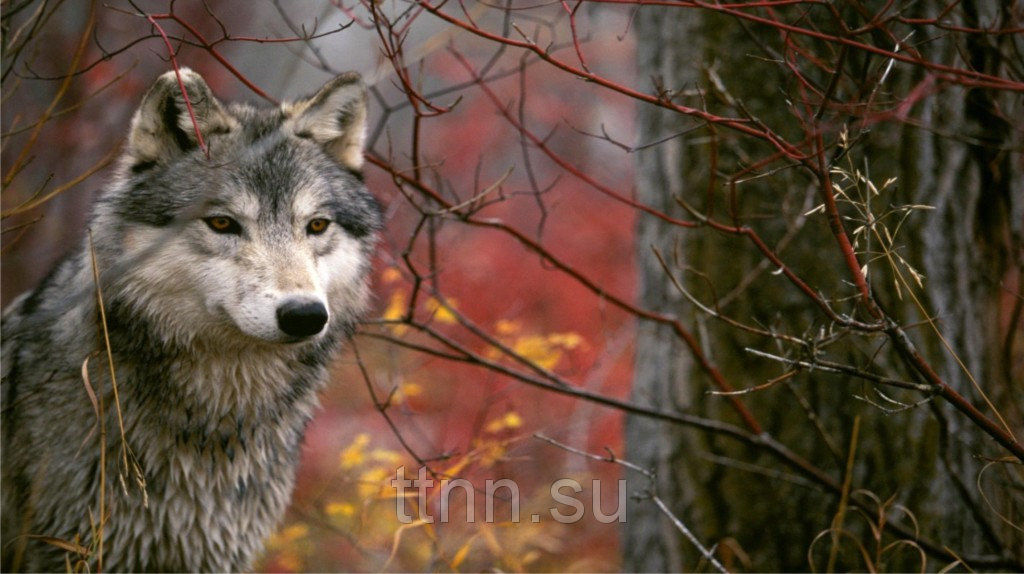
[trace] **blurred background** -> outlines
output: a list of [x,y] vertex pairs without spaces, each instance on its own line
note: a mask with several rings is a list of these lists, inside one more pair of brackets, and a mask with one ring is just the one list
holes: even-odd
[[[380,489],[402,464],[413,478],[419,465],[402,446],[375,406],[350,351],[341,358],[321,411],[308,431],[293,509],[260,570],[428,570],[462,553],[457,567],[468,571],[490,568],[607,570],[617,568],[617,523],[601,524],[588,515],[580,524],[530,523],[530,514],[548,507],[547,487],[557,478],[573,477],[589,487],[591,477],[605,479],[606,514],[617,506],[618,467],[590,463],[530,436],[545,431],[582,447],[621,449],[621,414],[511,382],[495,372],[410,351],[386,341],[361,336],[358,345],[380,401],[390,400],[389,414],[414,449],[438,471],[450,471],[479,485],[481,519],[486,478],[515,478],[521,490],[523,522],[512,527],[508,504],[497,503],[497,524],[466,524],[462,491],[453,496],[452,524],[398,531],[394,499]],[[24,210],[3,219],[3,303],[36,284],[56,260],[81,242],[93,199],[101,193],[136,106],[153,79],[173,67],[160,34],[142,14],[167,14],[168,3],[5,2],[4,133],[4,211]],[[630,384],[632,324],[625,314],[606,308],[570,279],[549,269],[502,234],[438,221],[412,239],[423,218],[386,173],[370,165],[367,184],[387,210],[387,226],[376,265],[374,318],[400,319],[412,302],[439,331],[449,332],[458,325],[433,296],[415,290],[404,257],[438,270],[429,280],[445,287],[445,302],[510,347],[596,391],[624,397]],[[375,89],[370,106],[371,150],[408,165],[414,113],[363,7],[343,10],[327,2],[189,2],[174,3],[175,20],[157,20],[173,44],[177,63],[200,72],[220,99],[273,103],[247,85],[278,101],[307,96],[339,72],[358,70]],[[435,96],[436,105],[454,108],[450,113],[425,120],[420,162],[444,173],[444,192],[466,194],[489,187],[496,202],[487,214],[534,234],[544,229],[543,239],[621,297],[632,297],[632,210],[587,192],[580,182],[562,178],[549,164],[524,165],[521,142],[488,99],[463,89]],[[632,163],[618,150],[570,141],[574,128],[599,130],[601,124],[627,135],[632,126],[632,106],[626,98],[574,94],[573,84],[532,65],[521,70],[515,56],[504,59],[496,89],[511,95],[523,80],[544,87],[531,97],[528,115],[539,114],[538,126],[563,123],[555,137],[581,169],[593,169],[612,185],[629,188]],[[403,46],[421,91],[438,92],[469,78],[447,50],[458,35],[463,57],[482,62],[495,48],[453,32],[443,22],[422,20],[408,30]],[[602,66],[631,78],[633,43],[627,37],[605,46]],[[378,329],[383,335],[417,341],[416,333],[397,325]],[[497,363],[509,363],[477,342],[471,347]],[[202,48],[184,22],[212,45]],[[608,29],[621,34],[628,22],[620,20]],[[483,21],[500,22],[500,13],[482,14]],[[550,217],[569,225],[547,226]]]
[[[778,0],[709,5],[693,2],[209,1],[3,1],[2,297],[4,304],[39,282],[54,262],[78,244],[143,93],[159,74],[180,65],[200,71],[220,99],[273,104],[310,94],[341,71],[358,70],[372,87],[366,179],[387,213],[374,273],[374,308],[342,358],[307,434],[293,506],[256,569],[270,571],[926,570],[1024,568],[1022,437],[1021,234],[1024,228],[1022,8],[1019,2],[830,3]],[[436,520],[399,522],[391,479],[399,467],[472,482],[476,520],[467,521],[467,496],[454,494],[450,522],[439,523],[440,487],[406,502]],[[584,515],[570,524],[552,520],[552,483],[566,478],[579,482]],[[498,498],[494,520],[482,520],[487,480],[512,479],[518,487],[521,517],[514,521],[511,501]]]

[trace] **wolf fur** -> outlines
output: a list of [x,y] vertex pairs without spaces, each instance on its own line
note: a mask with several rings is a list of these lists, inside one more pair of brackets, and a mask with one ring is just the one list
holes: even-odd
[[[16,299],[2,315],[2,569],[61,571],[83,559],[96,569],[102,532],[102,568],[111,571],[234,571],[248,569],[279,521],[291,496],[304,430],[313,413],[330,357],[351,334],[368,300],[368,272],[381,215],[360,174],[366,118],[366,92],[357,74],[336,77],[312,97],[271,109],[219,102],[199,75],[185,68],[159,77],[134,115],[126,147],[111,183],[100,196],[83,245],[57,265],[37,289]],[[98,272],[116,387],[111,379],[93,264]],[[40,537],[71,541],[92,551],[85,557]]]

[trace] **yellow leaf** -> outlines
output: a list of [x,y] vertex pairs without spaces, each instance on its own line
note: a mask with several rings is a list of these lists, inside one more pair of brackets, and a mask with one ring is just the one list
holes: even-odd
[[583,340],[579,334],[572,332],[566,333],[556,333],[548,336],[548,341],[553,344],[560,346],[566,349],[574,349],[578,347],[582,344]]
[[294,542],[294,541],[304,537],[308,534],[309,530],[308,526],[302,523],[296,523],[286,528],[282,534],[284,541],[289,542]]
[[[407,310],[407,300],[404,292],[395,290],[390,297],[389,302],[382,315],[382,319],[389,321],[399,321],[405,317]],[[409,330],[406,325],[397,324],[390,326],[394,333],[400,335]]]
[[405,314],[407,310],[406,296],[404,292],[400,291],[394,291],[390,297],[388,305],[383,314],[382,318],[386,320],[397,320],[402,318]]
[[518,338],[513,346],[513,351],[517,354],[526,359],[545,369],[550,369],[556,365],[561,358],[562,354],[561,350],[552,344],[546,337],[531,335]]
[[370,443],[370,436],[365,433],[359,433],[351,444],[342,451],[340,455],[340,464],[342,469],[350,469],[362,464],[365,460],[364,448]]
[[419,396],[423,394],[423,390],[422,386],[416,383],[401,383],[391,396],[391,402],[395,404],[400,404],[404,402],[409,398]]
[[361,497],[382,496],[387,485],[387,481],[392,474],[390,470],[382,467],[377,467],[366,471],[360,476],[359,480],[358,491]]
[[493,420],[485,426],[484,430],[489,433],[497,433],[507,429],[519,428],[522,424],[522,418],[515,411],[511,411],[501,417]]
[[495,329],[499,335],[511,335],[517,333],[521,330],[522,326],[521,321],[501,319],[495,323]]
[[514,411],[510,411],[504,416],[503,420],[506,428],[519,428],[522,424],[522,420],[519,414]]
[[276,533],[270,538],[269,545],[272,547],[278,547],[287,546],[306,536],[310,530],[307,525],[301,523],[297,523],[291,525]]
[[499,432],[504,429],[503,419],[499,418],[491,421],[484,427],[485,432],[491,433],[495,433]]
[[479,449],[480,453],[480,457],[479,462],[481,467],[486,468],[493,466],[497,462],[503,459],[507,451],[505,443],[500,441],[486,441],[480,445]]
[[341,516],[346,517],[353,516],[356,510],[355,506],[347,502],[333,502],[326,505],[325,512],[330,516]]
[[457,319],[455,315],[452,311],[455,307],[456,301],[453,299],[447,299],[447,306],[434,298],[429,298],[425,304],[428,312],[432,315],[433,319],[444,324],[453,324],[457,323]]
[[402,460],[402,454],[396,451],[384,449],[374,449],[369,454],[370,458],[377,461],[394,464],[399,464]]

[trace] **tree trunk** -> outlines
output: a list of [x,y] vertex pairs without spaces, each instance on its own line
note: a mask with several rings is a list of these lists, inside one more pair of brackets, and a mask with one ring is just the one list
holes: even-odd
[[[898,232],[899,253],[924,274],[923,314],[902,286],[899,296],[883,263],[861,254],[861,263],[871,262],[871,290],[888,313],[905,325],[911,338],[945,381],[994,419],[968,371],[1015,432],[1020,434],[1022,348],[1020,275],[1024,226],[1024,179],[1021,156],[1023,107],[1021,95],[945,85],[913,109],[925,124],[873,124],[851,153],[876,184],[897,176],[897,192],[879,199],[889,205],[924,204],[935,210],[913,212]],[[911,525],[895,504],[907,507],[919,525],[921,535],[962,555],[1024,561],[1021,536],[994,512],[1018,522],[1022,512],[1020,470],[1004,464],[983,472],[987,458],[1006,454],[956,409],[915,392],[886,392],[885,398],[856,378],[806,371],[769,389],[742,396],[771,435],[841,482],[855,416],[862,420],[851,485],[892,501],[886,508],[893,521]],[[656,492],[701,541],[741,569],[808,570],[809,548],[820,570],[830,542],[811,542],[830,527],[839,503],[834,493],[812,488],[770,459],[724,439],[631,416],[626,422],[626,459],[657,471]],[[771,344],[696,312],[674,288],[669,271],[694,295],[748,324],[766,326],[798,336],[830,328],[816,308],[769,268],[751,275],[764,258],[740,238],[683,228],[640,214],[636,229],[640,305],[649,310],[676,316],[700,336],[702,348],[736,386],[753,387],[786,372],[780,363],[757,360],[746,348],[781,352]],[[701,90],[699,97],[675,96],[692,107],[719,106],[734,98],[751,114],[790,138],[793,79],[752,38],[774,33],[702,11],[645,6],[636,15],[638,78],[667,91]],[[802,216],[821,200],[808,195],[814,182],[797,170],[787,170],[741,187],[737,214],[774,247],[781,242],[784,261],[835,301],[848,293],[848,275],[821,216]],[[668,328],[641,321],[638,327],[633,401],[737,423],[693,360],[687,347]],[[637,197],[645,205],[685,219],[676,196],[728,222],[728,191],[720,185],[707,198],[710,158],[706,129],[636,152]],[[631,501],[623,534],[624,571],[676,571],[697,569],[701,557],[649,500]],[[920,47],[927,59],[956,66],[964,56],[972,69],[1007,77],[1005,56],[1024,49],[1017,34],[971,34],[931,40]],[[881,336],[862,336],[831,345],[827,355],[850,363],[867,364],[893,378],[913,380],[914,372]],[[694,125],[695,121],[643,104],[638,111],[638,143],[657,142]],[[960,3],[963,27],[1015,27],[1009,7],[969,0]],[[886,97],[905,97],[927,77],[918,67],[897,65],[885,85]],[[718,168],[727,173],[744,164],[743,144],[734,137],[719,139]],[[847,64],[850,75],[869,75],[887,63],[879,57],[851,52]],[[886,553],[875,567],[919,569],[916,553]],[[848,516],[843,527],[870,547],[867,522]],[[855,552],[841,553],[838,568],[865,569]],[[918,8],[933,18],[946,4]],[[940,569],[946,563],[930,558],[928,569]],[[729,292],[741,284],[747,287],[735,298]],[[746,157],[764,157],[763,145]],[[978,476],[992,509],[978,491]],[[668,271],[653,253],[656,248],[668,265]],[[894,397],[907,408],[884,402]],[[836,100],[854,97],[839,90]]]
[[[699,69],[691,64],[701,56],[701,35],[698,13],[643,9],[638,12],[634,25],[638,39],[637,58],[641,81],[648,79],[667,87],[695,87]],[[680,351],[677,338],[667,326],[641,321],[636,328],[635,377],[632,399],[636,403],[661,408],[670,406],[682,411],[690,411],[694,400],[699,400],[699,390],[691,388],[687,378],[693,364],[688,354]],[[628,460],[656,471],[657,493],[672,509],[689,508],[692,503],[691,479],[684,476],[696,467],[686,465],[689,435],[654,420],[638,417],[628,417],[625,430]],[[685,568],[681,535],[650,500],[629,500],[622,542],[625,570],[641,572],[679,571]],[[665,213],[680,215],[682,211],[674,199],[698,181],[696,170],[688,167],[700,158],[692,157],[682,138],[677,138],[636,153],[637,192],[639,201]],[[645,308],[664,313],[684,313],[683,298],[663,271],[653,250],[672,255],[684,238],[674,226],[654,217],[640,217],[637,222],[636,241],[640,304]],[[682,131],[689,122],[671,112],[650,106],[643,106],[638,110],[639,142],[653,142]]]

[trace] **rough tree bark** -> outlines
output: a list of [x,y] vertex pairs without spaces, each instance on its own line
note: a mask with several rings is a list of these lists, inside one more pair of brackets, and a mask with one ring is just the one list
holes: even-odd
[[[1020,276],[1024,219],[1024,169],[1021,152],[1024,98],[1017,94],[943,85],[913,110],[924,124],[889,122],[865,130],[854,154],[877,182],[897,176],[897,191],[885,202],[924,204],[936,209],[914,214],[900,230],[902,252],[925,276],[923,305],[956,354],[950,353],[905,292],[898,298],[890,275],[877,262],[871,278],[873,293],[888,312],[910,328],[911,336],[943,378],[981,409],[985,404],[958,359],[1020,434],[1022,347]],[[743,397],[773,435],[840,480],[854,416],[863,419],[853,484],[909,507],[925,535],[961,554],[1024,560],[1021,537],[989,508],[975,484],[988,458],[1006,454],[949,406],[934,400],[890,414],[854,397],[874,392],[852,378],[806,372],[769,390]],[[837,503],[834,496],[797,483],[763,477],[730,461],[772,465],[770,461],[727,442],[632,416],[626,423],[627,459],[657,471],[657,492],[708,546],[716,543],[741,566],[762,570],[807,570],[808,549],[816,535],[829,528]],[[697,313],[679,294],[652,250],[658,249],[686,287],[706,301],[720,300],[728,314],[797,334],[828,327],[812,306],[781,281],[764,272],[738,299],[725,296],[761,261],[745,242],[702,229],[687,230],[641,214],[636,227],[640,303],[646,308],[680,317],[700,335],[703,348],[734,382],[749,388],[781,374],[780,366],[757,361],[743,348],[765,344]],[[686,102],[694,106],[734,98],[767,124],[785,134],[789,111],[786,100],[792,81],[753,38],[760,30],[717,15],[647,6],[636,15],[638,78],[665,90],[702,90]],[[838,292],[845,277],[824,220],[801,217],[808,209],[810,178],[792,169],[743,187],[741,215],[754,216],[759,233],[778,241],[795,228],[782,257],[815,285]],[[667,329],[642,322],[638,326],[633,401],[729,420],[732,415],[693,363],[684,344]],[[683,217],[676,196],[705,209],[709,174],[708,131],[698,131],[637,152],[637,199],[667,213]],[[625,571],[676,571],[697,568],[699,556],[650,502],[631,501],[622,536]],[[929,60],[961,65],[1006,77],[1009,54],[1022,53],[1020,34],[937,35],[919,48]],[[1007,3],[963,1],[949,23],[973,28],[1020,26],[1020,13]],[[867,355],[894,377],[914,377],[881,336],[841,342],[829,352],[861,361]],[[1021,517],[1020,472],[1003,466],[982,475],[985,491],[1004,517]],[[639,142],[655,142],[680,132],[695,122],[649,106],[638,110]],[[883,90],[904,97],[927,77],[920,68],[898,65]],[[884,60],[851,52],[846,63],[852,76],[878,70]],[[917,557],[889,555],[887,568],[918,569]],[[719,164],[723,170],[743,164],[721,144]],[[917,5],[915,16],[935,17],[947,3]],[[898,394],[907,404],[922,400],[920,394]],[[723,189],[711,201],[721,213]]]

